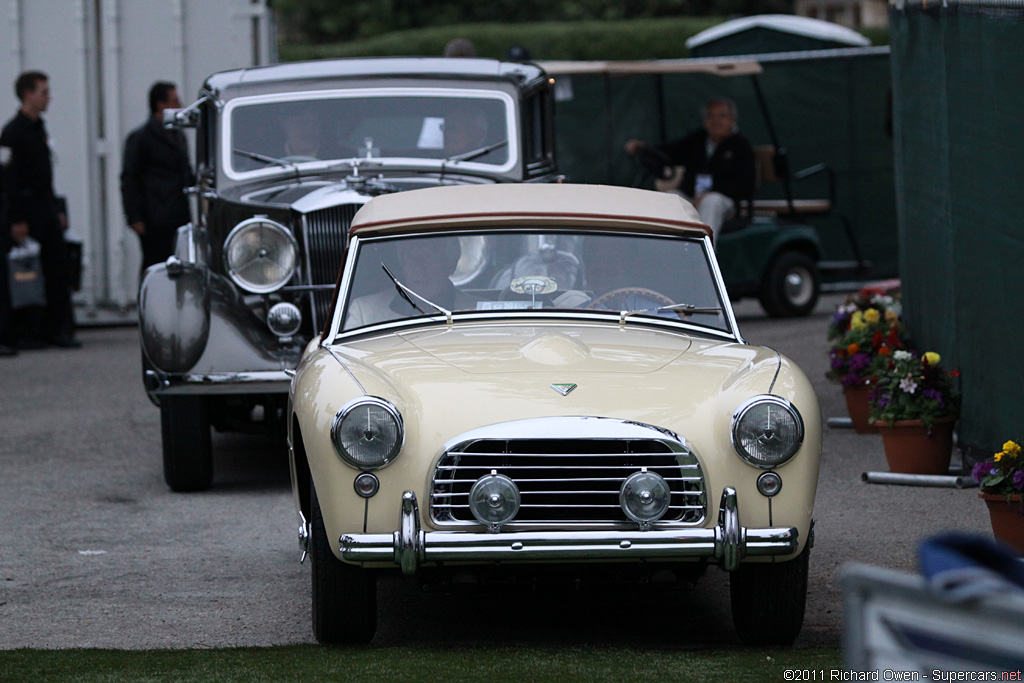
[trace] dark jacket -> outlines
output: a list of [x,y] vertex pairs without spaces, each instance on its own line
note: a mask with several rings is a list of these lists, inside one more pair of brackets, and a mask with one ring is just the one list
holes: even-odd
[[7,123],[0,135],[0,166],[2,170],[3,218],[0,222],[5,230],[13,223],[28,222],[32,231],[59,229],[58,211],[53,189],[53,173],[47,132],[42,118],[34,121],[19,111],[16,116]]
[[710,158],[706,154],[707,131],[700,129],[689,134],[682,139],[659,146],[676,164],[686,166],[680,190],[690,197],[694,195],[695,178],[697,174],[710,174],[713,179],[712,189],[728,196],[736,202],[751,198],[756,188],[756,161],[752,145],[746,137],[739,133],[735,133],[718,144]]
[[190,220],[188,200],[182,189],[194,183],[194,175],[190,166],[185,138],[180,131],[165,129],[157,119],[151,117],[147,123],[134,130],[126,140],[122,164],[121,185],[122,200],[127,223],[145,222],[147,232],[164,232],[173,231]]

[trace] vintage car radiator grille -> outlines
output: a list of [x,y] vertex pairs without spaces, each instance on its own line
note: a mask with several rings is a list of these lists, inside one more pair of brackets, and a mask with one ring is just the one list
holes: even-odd
[[662,520],[685,524],[699,524],[706,515],[706,499],[702,472],[696,459],[691,453],[674,451],[658,440],[547,439],[487,440],[462,444],[440,458],[433,477],[430,504],[432,518],[439,526],[477,524],[468,506],[469,490],[477,479],[493,470],[510,478],[520,487],[521,509],[508,528],[521,524],[619,525],[634,526],[619,506],[619,492],[625,478],[644,467],[663,476],[672,489],[671,506]]
[[[361,205],[357,204],[350,204],[328,208],[307,214],[303,223],[303,242],[305,249],[306,269],[309,274],[309,285],[334,285],[341,267],[346,237],[353,218]],[[333,293],[331,289],[320,289],[311,291],[311,305],[313,329],[320,330],[327,316]]]

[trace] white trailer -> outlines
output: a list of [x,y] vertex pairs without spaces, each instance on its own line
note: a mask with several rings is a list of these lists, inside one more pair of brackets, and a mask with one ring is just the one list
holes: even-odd
[[121,205],[119,179],[124,141],[131,130],[145,122],[148,115],[148,90],[155,80],[175,81],[183,103],[190,104],[208,74],[217,71],[276,62],[276,39],[268,0],[0,0],[0,106],[0,119],[8,120],[19,107],[13,86],[19,72],[36,69],[48,73],[53,98],[45,117],[54,153],[55,191],[67,197],[70,228],[83,242],[84,267],[82,287],[75,298],[78,322],[133,320],[141,255],[137,237],[127,229]]

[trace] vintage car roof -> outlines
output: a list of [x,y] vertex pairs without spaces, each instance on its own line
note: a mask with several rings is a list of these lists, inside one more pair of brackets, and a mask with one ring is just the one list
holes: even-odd
[[260,67],[232,70],[215,73],[207,78],[205,87],[215,93],[243,86],[266,86],[313,81],[323,82],[322,87],[329,87],[331,79],[348,79],[382,77],[432,78],[505,81],[520,85],[527,85],[546,76],[544,71],[535,64],[471,58],[360,58],[323,60],[286,63]]
[[401,232],[415,225],[417,229],[445,229],[508,224],[511,220],[518,225],[533,226],[574,224],[615,229],[692,233],[695,237],[711,234],[692,205],[676,194],[613,186],[574,184],[509,183],[489,185],[460,185],[415,190],[376,197],[361,208],[353,219],[350,236]]

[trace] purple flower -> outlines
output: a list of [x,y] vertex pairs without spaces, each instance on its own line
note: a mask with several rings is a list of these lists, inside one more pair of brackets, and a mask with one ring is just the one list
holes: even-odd
[[875,396],[874,401],[876,405],[880,408],[887,406],[891,401],[891,395],[887,392],[879,393]]
[[837,310],[833,317],[833,323],[838,326],[845,322],[849,318],[846,312],[841,310]]
[[870,356],[865,353],[856,353],[850,360],[850,364],[849,364],[851,372],[858,372],[866,368],[870,364],[871,360]]
[[936,389],[926,389],[922,391],[925,398],[933,400],[937,402],[940,408],[944,406],[941,392]]
[[1024,490],[1024,470],[1017,470],[1013,477],[1013,484],[1015,488],[1019,491]]
[[843,360],[835,356],[831,362],[831,369],[837,371],[843,368],[845,364]]
[[856,374],[852,372],[843,376],[842,381],[843,385],[849,387],[858,385],[862,383],[861,378],[856,375]]
[[972,478],[975,482],[980,484],[981,480],[986,475],[986,471],[985,471],[987,463],[983,462],[978,462],[980,463],[976,463],[972,469]]

